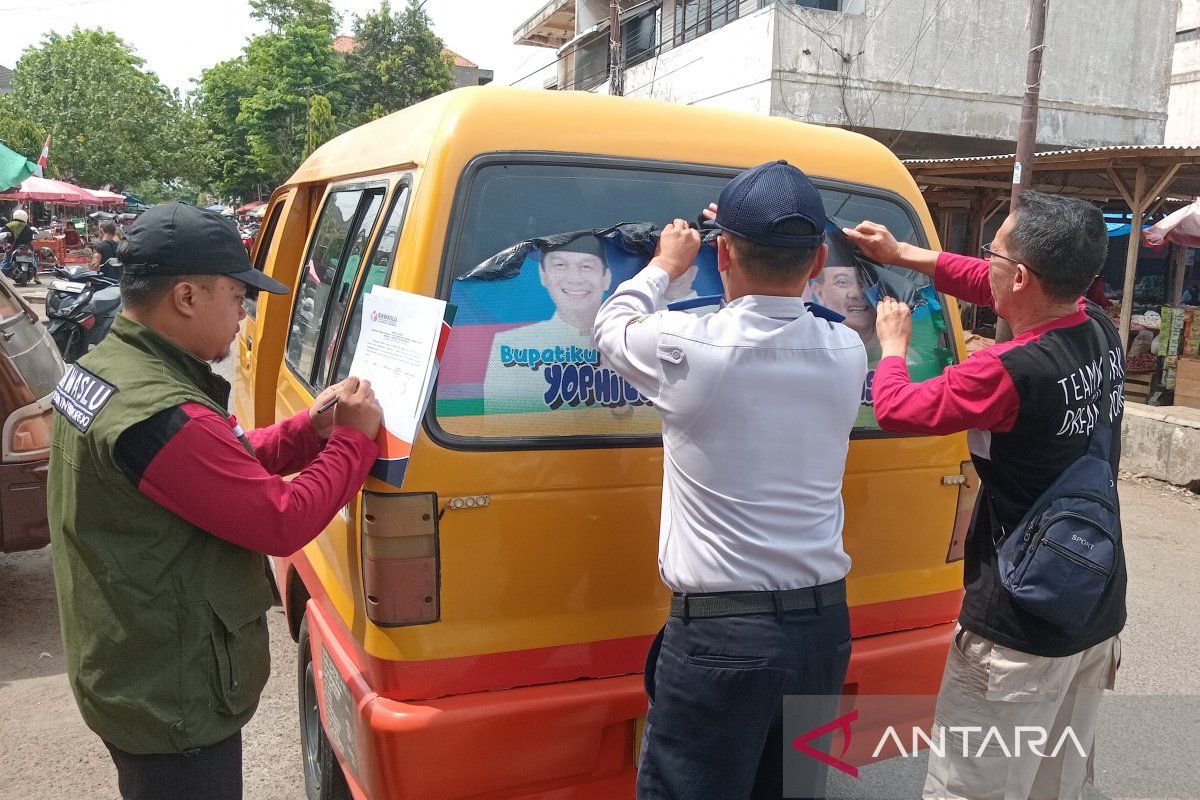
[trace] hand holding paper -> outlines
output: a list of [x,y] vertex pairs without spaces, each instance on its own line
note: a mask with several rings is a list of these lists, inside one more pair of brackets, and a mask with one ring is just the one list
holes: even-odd
[[377,438],[380,430],[382,418],[382,408],[369,381],[351,377],[342,382],[342,390],[334,410],[334,425],[346,425],[359,430],[372,439]]
[[[364,298],[360,332],[350,373],[361,378],[373,399],[376,392],[383,419],[376,438],[380,447],[380,457],[370,474],[397,487],[401,487],[411,449],[434,386],[438,360],[449,334],[448,305],[443,301],[377,286]],[[348,399],[344,392],[336,407],[339,423]],[[366,411],[360,408],[349,412],[365,418]]]

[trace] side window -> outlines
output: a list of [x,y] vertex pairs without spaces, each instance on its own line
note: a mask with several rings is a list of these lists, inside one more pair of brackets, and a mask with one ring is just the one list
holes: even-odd
[[[266,225],[262,231],[259,241],[260,243],[253,264],[254,268],[260,271],[264,271],[267,258],[275,245],[274,237],[286,201],[286,197],[280,199],[271,211]],[[256,318],[257,302],[257,290],[248,291],[244,304],[247,316],[252,319]]]
[[324,387],[329,373],[337,337],[353,287],[359,274],[366,249],[386,195],[381,190],[367,193],[364,199],[365,209],[361,211],[361,222],[357,226],[344,267],[340,272],[335,284],[323,336],[322,357],[319,371],[314,382],[315,386]]
[[[350,251],[361,236],[368,237],[378,212],[377,199],[382,190],[368,192],[360,189],[331,192],[319,217],[309,252],[301,269],[300,285],[295,303],[287,342],[286,359],[303,381],[311,382],[322,337],[323,326],[332,288],[339,280],[342,269],[348,264]],[[362,213],[374,206],[374,215]]]
[[400,236],[402,223],[409,197],[409,186],[401,185],[397,191],[384,227],[369,261],[365,278],[354,298],[353,308],[345,330],[336,370],[332,382],[338,382],[348,377],[358,339],[362,312],[362,295],[370,293],[375,286],[387,284]]

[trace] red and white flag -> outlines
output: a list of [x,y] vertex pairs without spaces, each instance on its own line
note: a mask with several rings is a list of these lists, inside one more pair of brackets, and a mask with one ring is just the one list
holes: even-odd
[[48,158],[51,141],[51,137],[49,134],[46,139],[42,150],[38,160],[38,165],[44,170],[48,165]]

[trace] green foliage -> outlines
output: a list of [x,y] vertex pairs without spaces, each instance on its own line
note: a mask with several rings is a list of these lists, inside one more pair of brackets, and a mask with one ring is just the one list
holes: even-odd
[[[47,175],[66,178],[88,187],[111,181],[124,187],[149,178],[174,178],[208,171],[196,138],[203,129],[189,120],[189,112],[177,96],[166,88],[124,41],[108,31],[75,28],[69,36],[48,33],[39,46],[26,50],[13,71],[13,95],[4,104],[8,117],[25,121],[26,128],[17,132],[26,147],[44,131],[53,137]],[[34,160],[42,145],[39,140],[30,154]]]
[[48,174],[92,187],[111,181],[149,201],[168,199],[198,200],[210,186],[224,197],[263,197],[289,176],[307,155],[341,131],[452,89],[452,66],[420,0],[410,0],[399,13],[385,0],[376,11],[355,19],[353,29],[361,45],[346,57],[331,46],[341,18],[331,0],[249,0],[252,16],[270,26],[268,32],[251,38],[241,55],[205,70],[186,101],[168,89],[123,40],[108,31],[75,28],[67,37],[53,32],[23,54],[13,73],[13,94],[0,97],[0,142],[36,161],[47,133],[53,137]]
[[[309,133],[309,100],[320,95],[328,106],[328,114],[320,120],[321,134],[327,139],[336,132],[336,119],[345,109],[340,87],[347,82],[343,57],[332,48],[333,22],[313,9],[320,2],[271,3],[272,24],[283,24],[281,29],[251,38],[242,55],[204,71],[194,98],[209,131],[215,155],[214,184],[227,196],[254,197],[268,194],[272,188],[287,179],[305,156]],[[288,15],[276,10],[284,6],[292,10]],[[310,7],[302,13],[294,10],[298,7]]]
[[201,205],[202,185],[188,180],[181,180],[163,181],[155,179],[147,179],[126,190],[148,204],[154,204],[167,202],[182,201],[197,205]]
[[252,18],[265,22],[276,31],[282,31],[300,21],[335,31],[340,21],[340,15],[328,0],[249,0]]
[[305,158],[326,142],[333,138],[338,132],[332,111],[332,107],[327,97],[319,94],[311,98],[308,115],[308,130],[306,139]]
[[257,196],[263,187],[270,187],[272,176],[258,169],[249,157],[248,130],[238,122],[243,98],[250,96],[254,90],[254,83],[245,55],[220,63],[204,71],[194,94],[194,103],[206,131],[214,162],[210,177],[212,182],[224,195],[248,197]]
[[10,149],[25,156],[29,160],[36,163],[46,136],[45,130],[32,121],[18,110],[15,97],[10,94],[0,96],[0,140]]
[[348,70],[354,78],[353,102],[355,121],[360,122],[377,118],[429,98],[453,88],[452,63],[443,53],[443,42],[431,29],[429,17],[421,0],[410,0],[402,12],[394,13],[388,0],[383,0],[378,10],[363,17],[355,17],[354,34],[360,45],[346,59]]

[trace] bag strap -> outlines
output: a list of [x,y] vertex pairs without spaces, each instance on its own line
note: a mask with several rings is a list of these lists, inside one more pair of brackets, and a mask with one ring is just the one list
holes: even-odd
[[[1112,391],[1111,370],[1108,357],[1110,347],[1101,323],[1093,318],[1089,317],[1093,332],[1100,347],[1100,369],[1102,381],[1101,396],[1097,405],[1097,421],[1090,435],[1088,452],[1111,462],[1112,437],[1110,419],[1113,404],[1111,395]],[[1096,433],[1102,429],[1104,438],[1098,438]]]

